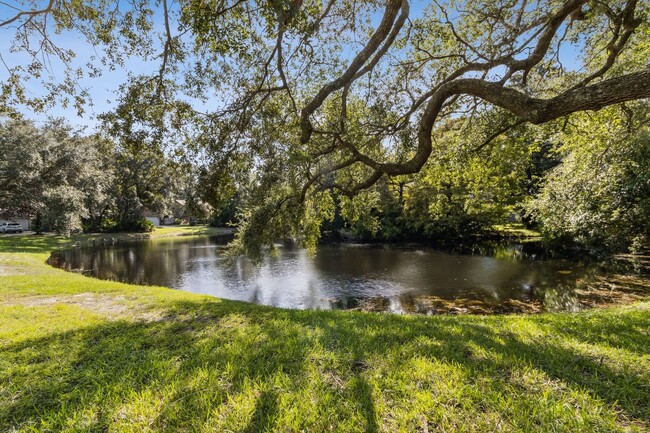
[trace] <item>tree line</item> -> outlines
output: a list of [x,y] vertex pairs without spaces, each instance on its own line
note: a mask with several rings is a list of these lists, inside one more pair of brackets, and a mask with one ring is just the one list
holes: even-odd
[[[197,191],[210,180],[195,167],[166,155],[160,148],[149,146],[145,143],[128,142],[116,140],[105,134],[84,135],[61,120],[51,120],[38,127],[31,121],[19,117],[0,119],[0,212],[7,217],[23,216],[32,219],[35,231],[45,230],[65,234],[81,231],[150,231],[154,226],[144,218],[145,214],[160,216],[173,215],[173,206],[178,200],[183,204],[183,214],[188,220],[207,221],[212,216]],[[217,203],[220,198],[217,194],[204,194],[211,203]],[[227,223],[232,216],[226,215],[218,222]],[[214,216],[220,218],[221,212]]]
[[494,121],[499,114],[495,112],[486,113],[475,125],[457,119],[450,121],[438,137],[437,157],[429,160],[420,172],[412,176],[386,177],[370,190],[354,209],[342,211],[353,223],[346,226],[355,233],[371,239],[397,240],[402,239],[424,239],[453,242],[493,235],[493,226],[515,221],[540,231],[548,241],[566,245],[577,245],[605,251],[644,251],[650,246],[650,132],[647,102],[611,107],[592,113],[580,113],[543,126],[521,125],[483,145],[484,123]]
[[[350,197],[335,190],[323,190],[313,235],[319,237],[323,233],[336,237],[344,233],[367,239],[390,241],[419,240],[452,242],[474,240],[493,234],[493,226],[516,220],[541,231],[548,240],[611,251],[643,251],[650,243],[650,107],[645,101],[610,107],[594,113],[581,113],[541,126],[523,124],[485,142],[486,124],[499,122],[503,113],[493,109],[470,121],[461,117],[448,120],[436,134],[437,156],[429,160],[418,173],[407,176],[387,176],[363,192]],[[126,126],[123,122],[107,124],[103,134],[83,135],[58,119],[38,127],[23,118],[7,118],[0,122],[0,208],[5,214],[26,215],[34,219],[36,228],[68,234],[73,231],[139,231],[152,229],[143,217],[146,212],[162,216],[170,214],[174,201],[181,199],[191,220],[219,225],[235,224],[252,217],[246,211],[260,201],[259,192],[276,188],[262,173],[243,164],[239,171],[228,169],[221,158],[200,153],[165,153],[160,145],[150,142],[152,135]],[[408,152],[408,143],[402,143],[401,151]]]

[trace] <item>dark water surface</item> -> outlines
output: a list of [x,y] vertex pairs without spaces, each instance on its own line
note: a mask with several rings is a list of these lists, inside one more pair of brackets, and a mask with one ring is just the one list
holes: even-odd
[[573,293],[577,283],[601,273],[597,265],[560,259],[544,259],[545,253],[534,245],[516,244],[491,249],[488,254],[454,254],[416,245],[405,246],[356,244],[335,244],[319,246],[315,257],[296,247],[278,246],[277,254],[267,256],[261,265],[257,266],[244,258],[231,259],[224,255],[225,238],[201,238],[130,242],[61,251],[54,254],[49,262],[64,269],[78,271],[98,278],[140,284],[162,285],[181,290],[224,298],[280,307],[299,309],[353,309],[430,314],[444,312],[495,312],[561,310],[574,310],[580,307]]

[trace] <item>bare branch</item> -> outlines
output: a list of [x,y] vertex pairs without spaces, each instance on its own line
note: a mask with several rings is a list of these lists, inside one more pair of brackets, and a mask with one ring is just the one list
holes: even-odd
[[478,152],[484,148],[489,144],[495,139],[501,135],[520,125],[525,123],[526,121],[522,119],[518,120],[518,121],[499,129],[490,135],[485,141],[475,148],[473,150],[474,152]]
[[12,17],[0,23],[0,27],[4,27],[9,25],[19,20],[23,17],[27,16],[29,20],[36,16],[41,15],[46,15],[54,10],[54,6],[55,0],[49,0],[48,5],[44,8],[39,10],[27,11],[21,11]]

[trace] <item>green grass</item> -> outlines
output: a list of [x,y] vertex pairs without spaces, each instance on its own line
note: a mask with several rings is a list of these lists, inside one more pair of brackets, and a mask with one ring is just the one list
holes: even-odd
[[0,432],[24,431],[207,432],[294,432],[492,431],[569,432],[650,431],[650,302],[572,314],[548,314],[529,316],[405,316],[352,312],[315,312],[284,310],[212,298],[162,288],[129,285],[92,279],[48,267],[44,262],[48,251],[67,242],[59,238],[0,237],[0,346]]
[[497,225],[492,226],[492,229],[497,235],[508,238],[514,238],[528,240],[541,240],[542,236],[540,232],[530,229],[526,228],[524,224],[518,223],[510,223]]

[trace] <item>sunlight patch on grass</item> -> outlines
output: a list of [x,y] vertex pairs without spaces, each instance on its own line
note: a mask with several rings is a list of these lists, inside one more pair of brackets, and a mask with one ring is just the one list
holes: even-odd
[[492,230],[496,233],[500,235],[505,237],[516,238],[522,238],[532,240],[539,240],[542,238],[541,233],[535,230],[527,228],[521,223],[510,223],[506,224],[499,224],[492,226]]

